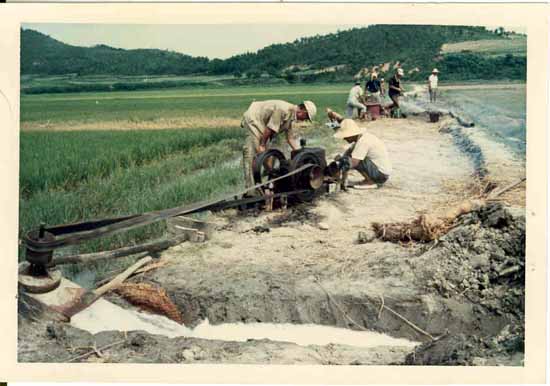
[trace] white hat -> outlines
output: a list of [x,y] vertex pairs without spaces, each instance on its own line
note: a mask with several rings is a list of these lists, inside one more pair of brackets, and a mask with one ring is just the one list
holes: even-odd
[[312,101],[307,100],[303,102],[303,104],[308,114],[309,120],[312,121],[316,115],[317,109],[315,105]]
[[438,69],[436,68],[435,67],[432,71],[432,73],[439,73]]
[[340,123],[340,127],[333,136],[334,138],[343,139],[355,136],[363,133],[365,131],[359,127],[356,122],[351,119],[345,119]]
[[397,74],[401,76],[404,76],[404,70],[402,68],[398,68],[397,70]]

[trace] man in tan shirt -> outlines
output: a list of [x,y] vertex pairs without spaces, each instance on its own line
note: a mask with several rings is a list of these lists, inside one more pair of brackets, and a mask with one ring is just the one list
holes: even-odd
[[305,101],[299,105],[295,105],[282,100],[269,100],[253,102],[243,116],[241,127],[248,129],[248,134],[245,145],[243,149],[243,167],[246,187],[250,187],[255,185],[252,171],[252,163],[256,155],[261,152],[265,151],[269,143],[279,134],[285,133],[287,141],[292,150],[299,150],[299,145],[296,141],[292,128],[292,122],[307,120],[312,121],[316,113],[316,107],[314,103],[310,101]]

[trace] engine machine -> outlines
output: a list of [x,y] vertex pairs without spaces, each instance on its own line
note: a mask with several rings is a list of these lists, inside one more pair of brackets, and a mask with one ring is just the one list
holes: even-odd
[[257,155],[253,163],[253,176],[256,184],[262,184],[266,182],[291,173],[301,168],[305,169],[288,177],[277,180],[273,183],[260,188],[264,194],[273,194],[280,196],[286,193],[288,200],[297,202],[310,201],[319,194],[334,190],[340,176],[340,169],[335,162],[327,165],[325,149],[318,147],[307,147],[303,146],[298,150],[292,151],[289,160],[279,149],[270,149]]

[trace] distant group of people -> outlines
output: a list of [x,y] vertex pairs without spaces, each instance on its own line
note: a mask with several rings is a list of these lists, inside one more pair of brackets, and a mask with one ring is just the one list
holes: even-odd
[[[402,85],[402,79],[404,76],[404,72],[402,68],[398,68],[389,80],[387,94],[391,101],[389,105],[384,106],[383,101],[386,94],[386,88],[384,78],[378,79],[378,74],[373,71],[369,80],[365,83],[364,92],[361,86],[361,82],[357,80],[349,93],[346,105],[346,116],[353,119],[356,115],[360,120],[366,119],[367,107],[369,103],[381,105],[381,113],[385,115],[388,113],[394,117],[394,112],[400,108],[400,97],[404,94],[404,89]],[[428,90],[431,103],[435,103],[437,99],[438,81],[438,69],[434,68],[431,74],[428,78]]]
[[[388,179],[392,171],[392,165],[383,141],[358,126],[356,122],[352,119],[357,111],[359,119],[364,119],[367,111],[366,103],[377,103],[381,105],[386,93],[384,78],[378,79],[378,74],[373,73],[365,85],[365,93],[361,87],[361,83],[357,81],[350,91],[348,96],[346,112],[347,118],[342,117],[328,108],[327,112],[336,132],[333,136],[338,139],[342,139],[352,145],[337,159],[343,166],[344,176],[343,180],[346,181],[347,172],[352,169],[357,170],[365,179],[354,185],[373,185],[382,186]],[[317,107],[312,101],[306,100],[297,105],[280,100],[254,101],[244,113],[241,126],[248,130],[248,135],[243,150],[243,166],[246,185],[249,189],[255,185],[252,171],[253,161],[257,154],[265,151],[277,135],[284,134],[289,145],[292,150],[297,150],[301,147],[296,139],[293,129],[293,123],[301,121],[312,121],[317,114]],[[388,82],[387,94],[393,103],[383,106],[383,110],[394,110],[400,107],[399,98],[405,92],[401,82],[404,72],[402,68],[398,68]],[[438,71],[435,67],[428,79],[428,89],[431,102],[436,102],[438,85]]]
[[378,79],[378,74],[372,71],[370,78],[365,84],[364,92],[358,79],[355,83],[349,93],[346,108],[346,117],[351,118],[357,115],[358,118],[362,120],[366,118],[367,106],[369,103],[381,105],[382,111],[383,114],[394,109],[399,108],[399,97],[403,91],[400,80],[404,73],[402,69],[398,68],[394,75],[390,78],[389,83],[388,95],[392,101],[392,104],[385,106],[382,105],[383,100],[386,94],[386,87],[384,78]]

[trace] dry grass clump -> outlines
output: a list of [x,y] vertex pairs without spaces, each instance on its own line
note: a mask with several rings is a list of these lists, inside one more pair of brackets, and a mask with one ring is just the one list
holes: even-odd
[[125,283],[116,289],[117,293],[130,303],[140,308],[153,313],[163,315],[180,324],[183,324],[183,319],[181,314],[176,305],[172,302],[167,293],[163,288],[147,283]]
[[416,219],[411,222],[404,222],[381,224],[383,223],[373,223],[373,228],[378,238],[384,241],[399,242],[422,242],[426,243],[438,239],[442,236],[447,233],[452,226],[455,219],[460,215],[471,212],[481,206],[481,200],[466,200],[458,205],[449,209],[441,216],[437,216],[426,214],[419,215]]
[[486,177],[485,179],[475,179],[471,182],[467,183],[459,181],[446,181],[446,190],[455,193],[446,202],[442,202],[431,214],[421,214],[411,222],[387,223],[373,223],[373,228],[378,238],[384,241],[399,242],[429,242],[438,239],[449,231],[457,217],[478,209],[487,202],[493,202],[497,201],[524,205],[525,189],[516,189],[524,185],[525,179],[520,179],[510,184],[502,186],[498,185]]

